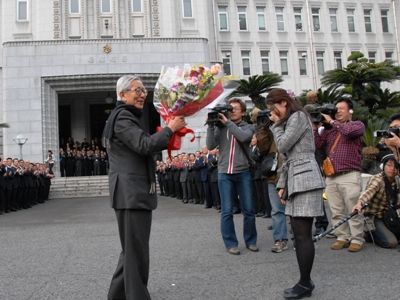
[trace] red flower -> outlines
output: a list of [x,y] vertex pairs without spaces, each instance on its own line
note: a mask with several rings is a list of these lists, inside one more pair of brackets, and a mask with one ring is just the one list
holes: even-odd
[[190,75],[190,77],[197,77],[200,73],[196,70],[191,70]]

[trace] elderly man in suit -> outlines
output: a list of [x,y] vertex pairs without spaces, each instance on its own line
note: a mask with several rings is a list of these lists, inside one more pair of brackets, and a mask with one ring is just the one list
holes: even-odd
[[147,287],[149,268],[149,243],[152,215],[152,211],[157,207],[157,199],[155,181],[155,164],[153,158],[153,154],[166,148],[173,133],[186,125],[183,117],[177,117],[171,120],[166,128],[152,135],[146,132],[140,122],[147,92],[142,83],[138,77],[128,75],[122,77],[118,80],[116,90],[118,98],[116,107],[110,115],[103,134],[103,143],[109,155],[109,190],[111,205],[115,210],[122,249],[116,270],[112,279],[108,295],[109,299],[151,299]]

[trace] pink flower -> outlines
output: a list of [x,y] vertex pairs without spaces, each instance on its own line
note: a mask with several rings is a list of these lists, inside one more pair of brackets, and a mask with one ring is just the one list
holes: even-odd
[[183,74],[183,70],[179,69],[176,69],[175,72],[176,76],[181,77]]
[[198,85],[199,81],[197,77],[191,77],[190,79],[190,83],[193,85]]
[[198,88],[201,89],[205,86],[204,85],[200,80],[198,83]]

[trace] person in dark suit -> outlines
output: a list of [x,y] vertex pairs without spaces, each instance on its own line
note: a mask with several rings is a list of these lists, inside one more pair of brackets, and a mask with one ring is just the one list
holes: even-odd
[[62,177],[66,176],[66,154],[63,149],[64,148],[60,148],[59,150],[59,154],[60,170],[60,176]]
[[201,152],[196,150],[194,163],[193,167],[194,177],[194,186],[195,204],[204,204],[204,190],[203,185],[201,179],[201,169],[203,168],[203,164],[200,164],[200,160]]
[[174,176],[174,170],[171,159],[169,158],[167,158],[166,169],[167,176],[167,180],[168,190],[169,190],[168,195],[173,198],[176,197],[176,193],[175,191],[173,178]]
[[205,198],[205,208],[209,208],[213,207],[213,201],[211,188],[209,171],[207,167],[208,163],[209,160],[213,158],[213,155],[210,154],[208,150],[206,145],[202,145],[202,155],[199,159],[200,164],[201,168],[201,179],[203,183],[204,194]]
[[179,166],[180,173],[179,177],[179,181],[181,185],[182,195],[182,202],[186,204],[187,203],[189,202],[189,197],[187,183],[187,179],[189,171],[188,158],[187,154],[184,154],[182,157],[182,163],[180,167]]
[[183,199],[183,195],[182,188],[180,182],[180,176],[182,165],[180,161],[178,156],[174,156],[172,164],[173,164],[173,178],[174,188],[176,196],[177,199],[181,200]]
[[3,161],[0,157],[0,215],[3,215],[5,211],[5,172],[5,166],[3,165]]
[[4,176],[5,183],[5,213],[10,213],[11,209],[11,205],[13,188],[13,184],[14,170],[12,167],[12,158],[7,158],[7,161],[5,167],[5,178]]
[[218,185],[218,158],[219,154],[218,153],[218,149],[213,149],[213,150],[209,152],[213,155],[213,157],[208,163],[208,169],[210,173],[210,181],[212,194],[214,201],[214,208],[218,210],[222,209],[221,208],[221,203],[219,190]]
[[108,299],[151,299],[147,287],[149,268],[149,243],[152,215],[152,211],[157,207],[157,199],[155,179],[155,163],[153,159],[153,153],[166,149],[172,135],[186,125],[184,117],[176,117],[170,120],[168,126],[152,135],[146,132],[140,121],[147,93],[142,83],[138,77],[128,75],[120,78],[117,83],[117,94],[118,100],[115,108],[110,115],[103,133],[103,145],[107,150],[109,157],[109,191],[111,206],[115,211],[122,249],[115,273],[112,279],[108,295]]

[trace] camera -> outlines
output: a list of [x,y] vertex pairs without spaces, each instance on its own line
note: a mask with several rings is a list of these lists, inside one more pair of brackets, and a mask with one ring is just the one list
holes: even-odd
[[222,122],[220,121],[220,117],[219,115],[220,113],[224,115],[228,118],[228,112],[232,112],[233,111],[233,107],[229,104],[219,104],[212,108],[210,113],[208,113],[208,117],[207,122],[206,124],[211,125],[215,125],[219,127],[223,126]]
[[399,137],[400,135],[400,128],[390,128],[387,130],[378,130],[374,132],[374,137],[392,138],[393,137],[391,133],[393,133],[397,136]]
[[335,115],[337,112],[337,108],[332,104],[325,104],[324,106],[318,107],[314,110],[316,111],[310,113],[311,118],[313,123],[320,123],[324,121],[325,119],[321,114],[321,113],[329,115],[332,119],[335,119]]
[[257,127],[268,127],[273,123],[270,119],[271,115],[271,111],[267,109],[259,111],[257,116],[256,123]]

